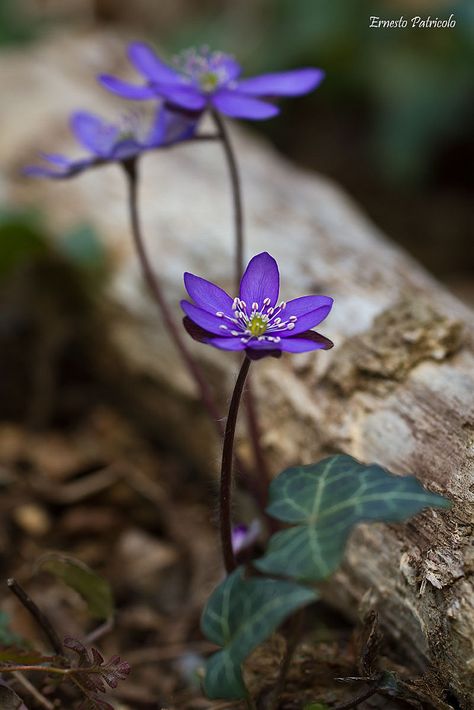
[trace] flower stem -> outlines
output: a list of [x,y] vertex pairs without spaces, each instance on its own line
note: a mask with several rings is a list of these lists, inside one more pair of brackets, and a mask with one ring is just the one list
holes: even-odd
[[251,362],[249,358],[245,356],[239,372],[232,396],[225,430],[222,456],[220,490],[220,527],[221,541],[224,563],[227,573],[231,573],[237,566],[232,546],[231,511],[232,471],[234,441],[238,412],[244,386],[249,370]]
[[235,266],[234,270],[235,286],[235,293],[239,294],[240,282],[244,269],[244,234],[243,207],[240,177],[236,157],[225,122],[217,111],[212,111],[212,116],[225,154],[228,167],[231,184],[233,201],[235,236]]
[[138,178],[137,163],[134,159],[123,163],[127,179],[129,194],[129,208],[131,225],[134,243],[142,270],[144,278],[172,338],[197,386],[204,405],[216,427],[218,434],[222,435],[223,430],[220,418],[220,414],[206,380],[197,364],[189,351],[180,329],[177,325],[166,301],[157,275],[153,269],[148,256],[141,230],[138,207]]
[[[164,296],[159,279],[151,264],[144,241],[140,223],[138,205],[138,181],[137,160],[130,160],[122,164],[127,177],[129,213],[134,243],[145,281],[161,315],[165,322],[172,339],[195,383],[201,399],[219,437],[224,436],[224,427],[219,410],[205,377],[188,348],[179,328],[176,323]],[[259,494],[255,480],[242,460],[236,454],[235,461],[247,488],[258,498]]]
[[[240,283],[244,270],[244,253],[245,249],[244,228],[243,205],[241,183],[237,160],[230,136],[224,121],[218,111],[212,111],[212,116],[217,130],[217,134],[221,141],[227,161],[233,199],[235,246],[235,268],[234,272],[235,284],[235,293],[238,294],[240,289]],[[265,509],[267,494],[267,487],[271,479],[262,449],[259,423],[252,388],[249,383],[246,394],[245,400],[248,428],[254,454],[257,471],[258,488],[258,500],[261,508]]]

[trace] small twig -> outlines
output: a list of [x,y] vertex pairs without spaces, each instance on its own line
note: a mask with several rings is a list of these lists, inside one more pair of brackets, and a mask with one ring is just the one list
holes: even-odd
[[54,705],[47,700],[29,680],[19,671],[15,671],[13,674],[15,678],[35,699],[40,705],[48,710],[54,710]]
[[7,585],[31,615],[47,637],[51,646],[57,655],[65,657],[63,646],[59,637],[48,618],[38,607],[20,585],[14,578],[7,579]]
[[112,616],[110,618],[90,632],[86,637],[84,641],[85,645],[90,645],[100,639],[114,628],[115,620]]
[[42,672],[48,674],[52,674],[65,676],[72,675],[75,673],[79,673],[90,672],[90,669],[70,668],[61,668],[53,666],[31,664],[31,665],[22,664],[12,665],[2,663],[0,666],[0,673],[33,672]]

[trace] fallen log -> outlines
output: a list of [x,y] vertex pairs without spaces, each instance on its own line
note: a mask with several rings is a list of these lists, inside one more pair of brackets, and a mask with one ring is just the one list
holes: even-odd
[[[474,315],[374,227],[340,189],[326,179],[294,168],[249,134],[232,127],[242,169],[249,255],[268,249],[281,264],[284,298],[307,293],[326,293],[335,297],[334,311],[321,330],[337,344],[332,352],[261,361],[252,369],[264,429],[264,446],[274,474],[291,464],[311,462],[328,453],[343,450],[364,461],[375,461],[398,473],[414,473],[433,491],[444,493],[456,502],[450,512],[427,511],[406,525],[362,525],[352,537],[343,568],[326,587],[327,597],[351,616],[360,604],[377,609],[386,630],[420,667],[429,662],[464,709],[474,709],[474,559],[472,541],[474,482]],[[74,149],[63,124],[69,111],[79,106],[109,113],[120,104],[95,85],[93,73],[123,71],[123,42],[106,35],[52,38],[26,53],[4,54],[0,67],[0,89],[11,100],[2,106],[1,163],[7,167],[1,193],[20,204],[39,203],[57,232],[86,219],[97,227],[115,264],[115,275],[107,294],[119,312],[113,331],[114,343],[135,379],[135,399],[177,445],[185,441],[191,457],[203,456],[208,469],[215,468],[211,444],[213,433],[199,419],[194,389],[144,289],[129,234],[123,177],[115,166],[96,171],[64,183],[28,182],[17,174],[37,148],[59,152]],[[147,156],[142,167],[141,205],[145,235],[155,268],[163,276],[169,301],[180,318],[178,301],[183,295],[182,274],[186,269],[232,288],[232,246],[231,211],[225,166],[219,145],[191,145]],[[235,370],[235,358],[195,343],[191,345],[223,398],[228,397]],[[241,436],[241,451],[245,456],[245,437]],[[175,410],[162,411],[173,400]]]

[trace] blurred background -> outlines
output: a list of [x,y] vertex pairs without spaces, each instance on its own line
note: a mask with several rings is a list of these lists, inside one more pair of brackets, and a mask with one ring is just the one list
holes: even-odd
[[[30,180],[20,187],[37,207],[26,211],[8,203],[8,183],[41,144],[43,127],[24,85],[21,92],[6,66],[12,55],[28,78],[36,44],[60,35],[67,42],[105,28],[104,36],[148,39],[169,57],[183,48],[204,43],[237,55],[246,75],[312,65],[324,68],[328,76],[316,93],[283,103],[281,114],[272,121],[248,124],[248,130],[261,133],[277,150],[302,167],[326,175],[347,190],[387,236],[400,244],[461,298],[474,306],[473,130],[474,0],[357,0],[28,0],[0,0],[0,74],[10,90],[1,105],[17,101],[17,112],[34,116],[16,134],[17,145],[24,145],[24,155],[9,155],[0,172],[0,576],[17,575],[58,627],[80,636],[93,629],[78,598],[50,579],[32,572],[40,555],[52,548],[69,552],[102,573],[111,584],[119,613],[114,633],[100,641],[107,654],[118,652],[138,669],[120,692],[123,708],[166,708],[201,710],[204,706],[194,670],[202,661],[198,622],[205,592],[220,570],[212,510],[216,490],[193,460],[190,442],[171,447],[169,422],[185,406],[161,389],[162,421],[146,410],[155,393],[153,382],[135,377],[108,344],[107,329],[112,317],[102,297],[111,267],[97,230],[85,222],[51,239],[52,227]],[[369,29],[370,15],[392,18],[417,15],[447,18],[452,12],[457,23],[454,29]],[[7,628],[11,621],[15,632],[30,640],[36,631],[3,590],[0,645],[12,643]],[[325,638],[351,640],[352,627],[337,619],[318,631]],[[193,434],[208,465],[210,432],[202,432],[196,419]],[[179,649],[194,649],[176,659],[156,656],[157,647],[172,643]],[[50,132],[67,132],[64,114],[49,122]],[[8,131],[8,111],[0,111],[0,141]],[[51,92],[67,91],[67,83],[58,72]],[[338,675],[353,675],[352,657]],[[40,78],[49,91],[47,67]],[[102,57],[92,56],[91,65],[101,66]],[[86,91],[98,90],[92,78]]]
[[[360,0],[356,3],[339,0],[177,0],[171,2],[108,0],[0,0],[0,42],[3,46],[21,43],[25,47],[51,32],[76,32],[97,25],[114,27],[156,43],[169,55],[185,47],[206,43],[237,55],[247,74],[310,65],[324,67],[328,77],[318,91],[298,101],[286,102],[278,120],[251,124],[252,131],[261,131],[283,153],[301,165],[332,177],[355,197],[384,232],[397,241],[461,296],[473,300],[474,222],[472,211],[474,149],[473,124],[474,3],[470,0]],[[417,15],[448,18],[452,12],[457,23],[454,29],[369,29],[370,15],[392,18]]]

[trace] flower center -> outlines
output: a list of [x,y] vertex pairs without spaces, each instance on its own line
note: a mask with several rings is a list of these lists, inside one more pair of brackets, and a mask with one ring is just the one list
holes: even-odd
[[250,332],[252,336],[256,336],[257,337],[262,335],[266,332],[268,325],[268,318],[264,319],[264,317],[259,313],[255,313],[250,319],[248,323],[247,328]]
[[173,62],[177,69],[183,74],[186,79],[197,83],[203,92],[210,93],[216,90],[219,86],[226,84],[230,79],[228,67],[231,60],[231,56],[218,51],[211,51],[209,47],[205,46],[196,49],[189,49],[184,51],[175,57]]
[[210,72],[203,72],[199,78],[199,83],[202,89],[206,92],[211,92],[216,89],[220,82],[220,78],[217,72],[208,71]]

